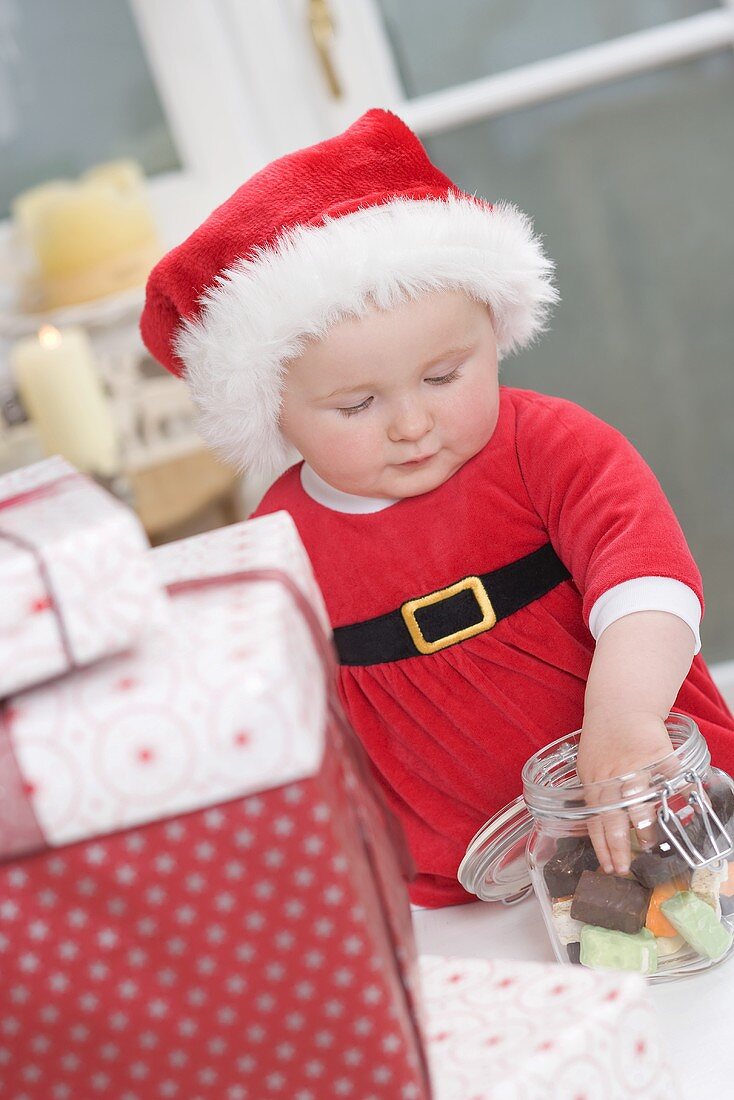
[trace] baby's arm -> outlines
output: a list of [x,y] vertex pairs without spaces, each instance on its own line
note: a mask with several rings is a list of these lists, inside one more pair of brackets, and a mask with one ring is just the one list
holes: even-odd
[[[627,615],[611,623],[602,633],[597,642],[586,688],[583,724],[578,757],[578,771],[582,782],[586,784],[633,772],[665,756],[672,748],[664,723],[691,666],[696,640],[691,628],[677,615],[661,611],[642,611]],[[629,822],[627,815],[609,813],[602,827],[601,819],[590,825],[590,835],[603,870],[607,872],[627,873],[630,861]]]
[[[560,399],[535,395],[519,401],[517,436],[518,457],[526,488],[558,554],[570,572],[583,601],[583,615],[596,644],[587,684],[579,763],[581,776],[588,782],[634,771],[671,751],[664,721],[688,672],[698,639],[693,636],[704,607],[701,577],[674,512],[653,472],[623,434],[578,406]],[[628,867],[629,820],[627,814],[606,812],[604,829],[592,823],[591,836],[602,866],[619,871]]]

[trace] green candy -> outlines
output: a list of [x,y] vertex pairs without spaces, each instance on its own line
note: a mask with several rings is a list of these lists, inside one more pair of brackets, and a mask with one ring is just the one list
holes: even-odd
[[660,905],[661,910],[676,930],[695,951],[714,960],[725,954],[732,942],[732,934],[719,920],[714,909],[691,891],[683,891],[677,893]]
[[654,935],[646,927],[634,934],[608,929],[593,925],[584,925],[581,934],[581,944],[580,959],[581,964],[593,969],[633,971],[644,974],[653,974],[657,969],[657,947]]

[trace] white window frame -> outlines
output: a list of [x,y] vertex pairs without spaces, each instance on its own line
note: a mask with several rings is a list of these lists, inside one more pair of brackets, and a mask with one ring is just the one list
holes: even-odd
[[[394,109],[417,133],[426,136],[671,65],[734,46],[734,0],[723,0],[706,12],[536,62],[411,99],[405,96],[375,0],[327,0],[336,31],[331,55],[345,94],[336,101],[329,93],[308,28],[308,0],[219,0],[208,7],[209,19],[218,15],[227,32],[236,67],[245,73],[262,117],[267,123],[266,146],[270,157],[331,135],[373,105]],[[135,0],[155,7],[170,0]]]
[[221,3],[195,0],[128,0],[173,139],[183,166],[181,170],[148,177],[149,192],[164,242],[169,246],[178,242],[241,182],[260,167],[270,156],[258,120],[257,95],[239,70],[227,36],[227,26],[221,15]]
[[202,211],[224,199],[238,184],[274,157],[337,133],[367,109],[376,105],[391,109],[423,137],[683,62],[734,46],[734,0],[724,0],[706,12],[417,97],[406,97],[375,0],[327,0],[334,27],[332,60],[344,93],[337,100],[330,94],[309,29],[307,0],[130,0],[169,122],[186,167],[183,172],[150,180],[152,198],[163,219],[183,222],[182,206],[193,208],[192,193]]

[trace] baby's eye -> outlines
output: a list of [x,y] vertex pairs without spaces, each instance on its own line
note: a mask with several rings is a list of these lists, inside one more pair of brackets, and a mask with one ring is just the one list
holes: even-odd
[[440,385],[449,383],[459,376],[460,368],[457,367],[446,375],[434,378],[426,379],[426,381],[436,385]]
[[366,409],[372,401],[373,397],[368,397],[365,401],[358,405],[353,407],[349,407],[339,408],[338,411],[345,416],[349,417]]

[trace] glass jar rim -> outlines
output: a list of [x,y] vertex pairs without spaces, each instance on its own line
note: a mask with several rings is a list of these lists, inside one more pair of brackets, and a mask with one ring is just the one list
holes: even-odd
[[537,751],[525,764],[522,771],[523,797],[533,816],[550,816],[568,819],[588,816],[595,806],[604,811],[631,807],[659,796],[660,785],[676,773],[682,777],[691,772],[699,772],[710,763],[710,751],[695,721],[691,717],[672,711],[664,721],[674,747],[670,753],[642,769],[591,784],[582,784],[576,773],[576,761],[581,730],[567,734]]

